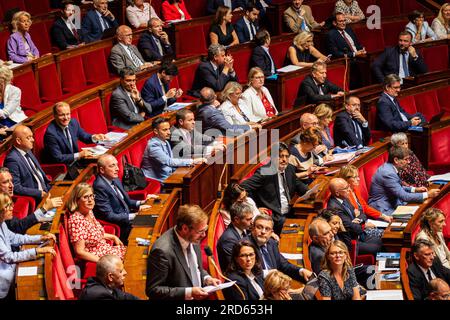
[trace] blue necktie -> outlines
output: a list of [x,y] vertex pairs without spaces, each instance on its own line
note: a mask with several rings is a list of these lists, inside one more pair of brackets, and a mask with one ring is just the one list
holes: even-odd
[[406,52],[404,53],[402,53],[403,70],[405,77],[408,77],[409,76],[409,72],[408,63],[406,57]]
[[262,255],[263,261],[264,261],[265,269],[271,270],[273,267],[271,264],[271,259],[267,249],[267,247],[268,246],[264,245],[260,247]]

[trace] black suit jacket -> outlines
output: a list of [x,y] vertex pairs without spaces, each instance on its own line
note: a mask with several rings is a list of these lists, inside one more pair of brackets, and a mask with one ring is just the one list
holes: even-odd
[[[399,62],[400,48],[397,46],[391,47],[385,49],[383,53],[373,62],[372,66],[372,70],[374,75],[377,82],[382,83],[386,75],[393,74],[399,74],[400,63]],[[415,75],[428,72],[427,67],[421,54],[417,50],[418,57],[416,60],[412,59],[411,55],[409,55],[408,62],[408,69],[411,77]]]
[[158,61],[162,60],[164,56],[173,55],[173,50],[170,44],[164,44],[158,37],[157,41],[159,41],[163,50],[163,55],[160,54],[157,44],[151,33],[147,30],[140,36],[137,48],[142,55],[145,61],[154,61],[158,60]]
[[[159,299],[184,300],[185,296],[185,289],[193,286],[191,275],[181,245],[173,227],[167,231],[159,238],[157,239],[152,248],[148,258],[147,270],[146,291],[147,296],[151,299]],[[201,282],[207,276],[207,272],[203,268],[202,263],[202,259],[199,245],[192,245],[197,256],[197,261],[200,271]]]
[[[270,56],[267,53],[262,47],[263,46],[258,46],[254,48],[251,58],[251,62],[250,63],[251,67],[258,67],[262,69],[264,73],[265,76],[269,76],[272,75],[271,68],[272,70],[272,65]],[[275,67],[275,73],[276,71],[276,65]]]
[[[342,204],[336,198],[332,196],[328,202],[328,209],[336,209],[337,213],[341,218],[344,226],[348,233],[351,235],[352,239],[357,239],[359,235],[360,235],[365,231],[362,227],[362,223],[360,224],[351,222],[355,219],[354,212],[354,208],[348,200],[347,203],[351,210],[351,211]],[[358,217],[364,222],[367,221],[367,216],[362,211]]]
[[[327,34],[327,46],[328,54],[332,54],[334,58],[342,58],[346,53],[350,57],[354,57],[355,54],[345,40],[340,31],[339,32],[336,28],[332,28]],[[345,29],[345,31],[351,38],[354,42],[354,44],[357,50],[361,50],[363,48],[359,42],[355,34],[351,28],[348,25]]]
[[325,250],[319,245],[315,243],[311,243],[309,247],[309,258],[311,263],[311,267],[312,271],[318,275],[320,273],[321,269],[321,264],[322,260],[325,255]]
[[[412,125],[410,121],[403,121],[399,112],[396,106],[389,97],[386,93],[382,93],[378,101],[377,106],[376,129],[384,131],[397,132],[407,131],[410,126]],[[405,111],[400,105],[399,107],[400,111],[405,115],[408,120],[410,120],[413,116]]]
[[139,298],[133,295],[118,289],[110,289],[103,285],[98,278],[94,277],[90,277],[87,281],[86,285],[83,289],[79,297],[79,300],[140,300]]
[[[242,17],[235,23],[234,28],[237,34],[239,41],[239,43],[244,43],[250,41],[250,32],[245,22],[244,17]],[[256,21],[254,22],[249,22],[254,25],[255,31],[255,36],[258,29],[259,31],[259,26]]]
[[27,230],[33,226],[38,223],[37,216],[33,213],[28,215],[22,219],[18,219],[17,217],[14,217],[10,220],[5,221],[8,227],[8,229],[15,233],[24,234],[28,231]]
[[334,122],[333,135],[335,144],[341,147],[352,146],[357,146],[360,144],[364,146],[368,145],[371,135],[369,126],[363,127],[361,123],[357,121],[357,125],[360,127],[362,134],[362,140],[357,137],[355,127],[351,117],[349,113],[345,110],[337,114]]
[[222,272],[226,272],[226,271],[231,260],[231,256],[234,245],[242,239],[240,235],[234,226],[231,223],[226,230],[222,234],[217,243],[217,251],[220,267]]
[[[428,295],[428,281],[422,271],[419,267],[416,262],[409,265],[407,271],[409,279],[409,284],[415,300],[424,300]],[[436,277],[440,278],[445,281],[450,285],[450,270],[443,266],[438,257],[435,257],[432,265],[431,270]]]
[[300,86],[297,94],[296,105],[299,105],[304,103],[309,104],[316,104],[322,101],[327,101],[332,100],[331,94],[335,94],[340,91],[344,91],[341,88],[332,83],[328,80],[327,78],[322,86],[322,92],[325,94],[321,95],[319,92],[319,88],[314,81],[312,76],[308,74],[302,82]]
[[60,16],[54,23],[51,29],[51,37],[52,43],[56,45],[59,49],[63,50],[67,49],[67,46],[72,45],[78,45],[81,41],[81,30],[79,29],[77,30],[78,36],[78,40],[67,26],[64,20]]
[[215,92],[222,91],[227,83],[227,82],[232,81],[238,81],[237,76],[231,76],[229,72],[227,76],[226,74],[222,73],[224,66],[219,66],[217,71],[215,71],[210,61],[202,61],[199,65],[196,71],[192,87],[190,94],[197,97],[200,97],[199,91],[204,87],[208,87],[214,90]]
[[[233,272],[226,275],[230,280],[235,281],[245,295],[245,300],[254,301],[260,300],[260,297],[255,289],[251,283],[250,280],[245,274],[237,272]],[[232,286],[222,291],[226,300],[243,300],[242,296],[235,286]],[[258,283],[262,290],[264,290],[264,279],[262,274],[255,276],[255,281]]]

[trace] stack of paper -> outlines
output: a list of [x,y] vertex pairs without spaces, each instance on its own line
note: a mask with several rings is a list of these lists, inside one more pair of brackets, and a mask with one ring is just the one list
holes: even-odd
[[295,71],[300,69],[303,67],[293,65],[289,65],[284,67],[276,70],[278,71],[276,72],[286,72],[284,73]]
[[407,220],[409,220],[414,214],[417,210],[418,210],[419,206],[398,206],[392,215],[394,219]]
[[99,143],[107,148],[111,148],[111,147],[124,139],[129,134],[125,132],[109,132],[105,135],[107,139],[108,140],[100,141]]
[[387,228],[389,224],[388,222],[376,220],[369,219],[365,222],[367,223],[368,222],[373,224],[378,228]]
[[108,149],[100,145],[96,145],[98,146],[92,147],[82,148],[82,150],[89,150],[93,155],[94,156],[98,156],[102,155],[108,151]]
[[348,152],[350,153],[345,153],[333,154],[333,160],[328,161],[324,163],[324,165],[341,164],[347,163],[351,161],[355,156],[355,152]]
[[436,184],[445,184],[449,182],[450,180],[450,172],[445,174],[440,175],[436,175],[432,176],[427,180]]
[[403,295],[402,290],[368,290],[366,294],[366,300],[403,300]]
[[174,103],[167,107],[167,111],[175,111],[183,108],[193,103],[176,103],[178,102]]

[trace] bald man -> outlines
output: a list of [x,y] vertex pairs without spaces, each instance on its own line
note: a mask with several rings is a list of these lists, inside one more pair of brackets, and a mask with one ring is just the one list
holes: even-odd
[[449,284],[442,279],[440,278],[434,278],[434,279],[430,281],[428,285],[429,287],[429,294],[427,299],[425,300],[450,300],[450,288]]
[[132,69],[136,72],[152,67],[154,63],[146,62],[139,51],[138,51],[137,47],[132,44],[132,40],[133,36],[131,28],[125,25],[122,25],[117,28],[116,33],[117,40],[118,42],[111,50],[109,61],[112,72],[116,74],[120,74],[120,72],[124,67],[128,67]]
[[324,219],[319,217],[312,221],[309,227],[309,234],[312,241],[309,247],[309,259],[310,257],[312,271],[319,275],[321,268],[321,263],[326,251],[330,245],[333,239],[333,235],[330,224]]
[[15,188],[14,193],[18,195],[32,196],[38,204],[50,189],[49,180],[41,167],[38,161],[31,151],[34,144],[34,139],[32,131],[27,127],[23,125],[19,125],[13,130],[12,139],[13,147],[6,157],[4,164],[10,171],[13,177],[13,181]]

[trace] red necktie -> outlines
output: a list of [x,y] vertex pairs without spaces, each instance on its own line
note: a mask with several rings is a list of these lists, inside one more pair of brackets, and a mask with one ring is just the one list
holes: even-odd
[[345,31],[341,31],[341,33],[344,39],[349,47],[352,53],[353,51],[354,53],[353,47],[350,42],[345,33]]

